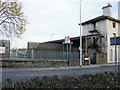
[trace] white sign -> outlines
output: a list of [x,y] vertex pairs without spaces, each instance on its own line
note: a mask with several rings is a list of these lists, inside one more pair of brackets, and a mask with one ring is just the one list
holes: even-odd
[[0,52],[1,54],[5,53],[5,47],[0,47]]
[[85,58],[85,60],[89,60],[89,58]]
[[70,43],[70,36],[66,36],[65,39],[65,43]]

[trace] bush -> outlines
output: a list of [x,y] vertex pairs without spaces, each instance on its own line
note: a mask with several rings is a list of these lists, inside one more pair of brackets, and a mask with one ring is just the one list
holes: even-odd
[[95,75],[90,75],[92,74],[87,75],[83,75],[78,77],[69,77],[67,76],[60,79],[61,78],[57,78],[59,77],[55,75],[54,77],[46,77],[46,76],[40,79],[39,77],[34,78],[30,80],[26,80],[18,82],[14,84],[13,85],[12,80],[8,79],[6,80],[6,84],[4,85],[7,85],[2,88],[22,88],[20,89],[29,88],[120,88],[120,77],[119,79],[120,73],[117,74],[117,77],[115,73],[110,73],[104,72],[106,73],[99,73]]

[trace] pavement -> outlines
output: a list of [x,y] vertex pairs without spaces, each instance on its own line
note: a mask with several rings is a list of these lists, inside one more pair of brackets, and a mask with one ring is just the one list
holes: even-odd
[[93,68],[106,67],[111,67],[116,65],[114,64],[99,64],[95,65],[86,65],[79,67],[81,66],[71,66],[59,67],[55,67],[41,68],[2,68],[2,72],[4,73],[5,72],[30,72],[43,71],[61,71],[74,70],[86,69]]

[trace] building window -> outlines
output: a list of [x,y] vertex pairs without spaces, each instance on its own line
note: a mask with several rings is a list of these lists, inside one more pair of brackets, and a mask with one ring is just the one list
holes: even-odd
[[2,44],[2,47],[5,47],[5,44]]
[[116,24],[117,23],[113,22],[113,27],[116,28]]

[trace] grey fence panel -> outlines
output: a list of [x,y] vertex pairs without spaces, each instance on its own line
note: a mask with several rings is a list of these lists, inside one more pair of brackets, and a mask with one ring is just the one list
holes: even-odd
[[[47,59],[52,60],[50,59],[55,60],[66,60],[66,52],[52,51],[34,51],[34,58],[41,59]],[[78,60],[79,58],[79,52],[72,52],[70,53],[69,54],[69,59],[74,60]]]
[[44,59],[62,59],[63,60],[64,59],[65,61],[65,56],[66,56],[64,52],[50,51],[34,51],[34,58],[38,58],[41,59],[39,58]]
[[[31,50],[31,51],[28,52],[30,53],[24,52],[12,52],[10,56],[12,58],[27,58],[41,60],[66,60],[66,52],[58,51],[35,51]],[[68,58],[69,56],[69,60],[79,60],[79,52],[69,52],[68,56],[69,54]]]

